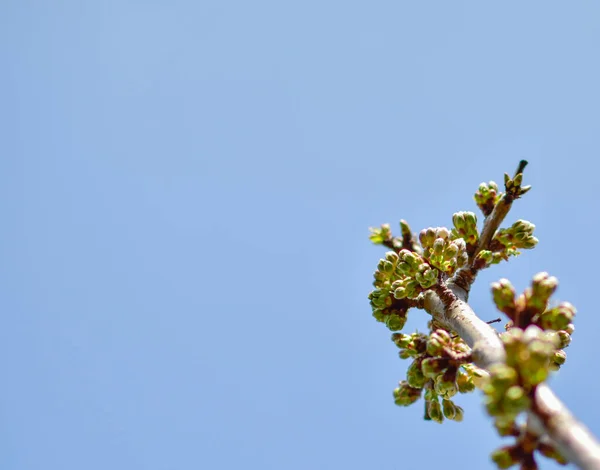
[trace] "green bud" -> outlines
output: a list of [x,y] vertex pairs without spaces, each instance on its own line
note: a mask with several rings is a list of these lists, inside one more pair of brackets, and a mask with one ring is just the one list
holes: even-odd
[[405,288],[403,287],[399,287],[394,290],[394,297],[397,299],[402,299],[407,297],[407,292]]
[[407,406],[413,403],[419,399],[421,395],[422,389],[412,387],[405,381],[399,382],[399,387],[394,390],[393,394],[396,405],[403,406]]
[[501,392],[509,387],[518,383],[518,373],[514,368],[509,366],[505,364],[494,364],[489,368],[490,376],[490,382],[493,386],[495,390]]
[[442,402],[442,406],[443,414],[447,419],[454,420],[454,419],[456,415],[456,407],[452,401],[451,400],[443,399]]
[[394,343],[395,343],[397,347],[401,348],[405,348],[409,346],[411,344],[412,340],[412,335],[405,334],[399,333],[394,333],[391,338]]
[[475,385],[471,377],[467,374],[461,371],[460,370],[457,374],[456,384],[460,393],[467,393],[472,391],[475,389]]
[[410,237],[412,233],[410,228],[407,222],[403,219],[400,220],[400,224],[401,232],[403,237]]
[[494,422],[494,425],[497,431],[500,436],[508,436],[512,433],[515,426],[515,422],[513,417],[497,416]]
[[438,276],[439,276],[439,272],[435,269],[433,268],[429,268],[431,269],[427,269],[424,273],[424,276],[429,282],[433,281],[437,282]]
[[438,399],[438,396],[435,391],[431,388],[427,388],[425,391],[424,398],[427,402],[432,401],[434,401]]
[[508,347],[515,343],[519,343],[523,341],[523,337],[524,333],[522,329],[514,327],[508,331],[502,334],[501,333],[501,338],[506,346]]
[[466,224],[465,218],[464,216],[464,212],[460,212],[453,214],[453,223],[456,229],[459,231],[465,228]]
[[520,220],[516,221],[511,227],[510,231],[514,234],[516,234],[520,232],[524,232],[525,233],[530,234],[534,233],[535,225],[528,221],[520,219]]
[[526,193],[530,190],[532,186],[530,185],[526,185],[528,186],[522,186],[520,191],[520,195],[524,195]]
[[464,212],[464,216],[466,225],[471,227],[476,226],[477,222],[477,218],[474,212]]
[[444,253],[444,257],[447,259],[454,258],[459,254],[459,248],[457,244],[455,243],[451,243],[446,246]]
[[552,359],[553,363],[559,366],[564,364],[566,361],[567,356],[565,351],[563,350],[558,350],[554,352]]
[[514,447],[503,447],[496,450],[491,454],[491,458],[494,463],[501,469],[507,469],[519,462]]
[[413,269],[408,263],[401,261],[403,262],[399,262],[396,266],[396,274],[400,275],[401,276],[408,276],[412,274],[413,270]]
[[491,262],[493,258],[493,254],[491,251],[487,250],[482,250],[478,253],[477,258],[481,258],[483,260],[487,263],[491,263]]
[[382,259],[381,259],[378,265],[378,270],[384,273],[388,274],[393,273],[395,268],[394,264],[386,260]]
[[419,282],[413,279],[406,284],[407,291],[409,292],[408,296],[410,297],[408,298],[413,298],[420,293],[421,290],[419,289],[420,287]]
[[428,230],[424,229],[419,233],[419,241],[423,247],[431,246],[430,245],[427,235],[427,231]]
[[548,299],[554,292],[558,286],[558,280],[554,277],[545,272],[542,272],[537,274],[533,277],[532,288],[533,295]]
[[436,231],[434,228],[430,227],[426,229],[426,246],[431,246],[437,237],[436,235]]
[[549,310],[544,311],[539,317],[537,321],[542,328],[558,331],[560,330],[567,331],[575,315],[575,309],[569,302],[565,302]]
[[458,388],[454,380],[444,380],[444,375],[440,374],[435,378],[434,387],[436,393],[444,398],[448,399],[452,397],[458,393]]
[[415,359],[412,363],[407,370],[407,380],[409,385],[415,388],[423,388],[428,379],[423,375],[420,364],[421,362],[419,359]]
[[385,316],[382,310],[380,309],[374,309],[372,313],[373,317],[379,322],[384,322],[385,320]]
[[475,201],[480,209],[483,211],[484,216],[488,216],[492,211],[497,200],[501,196],[498,193],[498,187],[496,183],[492,181],[488,183],[481,183],[477,191],[474,196]]
[[436,237],[445,240],[449,239],[450,235],[450,231],[445,227],[439,227],[436,232]]
[[426,377],[430,378],[434,378],[441,373],[447,368],[449,363],[447,358],[427,358],[422,361],[421,367],[423,372]]
[[555,333],[556,334],[558,347],[562,349],[567,348],[571,341],[571,335],[565,331],[564,330],[560,330]]
[[455,412],[454,421],[458,422],[462,422],[464,417],[464,412],[463,408],[457,405],[455,405]]
[[399,352],[399,357],[404,360],[405,359],[407,359],[413,356],[413,352],[412,351],[407,349],[404,349]]
[[432,356],[440,356],[443,354],[443,350],[444,346],[450,345],[451,340],[450,336],[445,330],[439,329],[431,334],[427,342],[427,353]]
[[402,316],[398,314],[390,314],[385,317],[385,322],[388,329],[392,331],[396,331],[401,330],[404,326],[407,320],[406,315]]
[[515,291],[512,285],[508,280],[503,278],[496,282],[492,283],[492,288],[493,300],[497,307],[501,311],[505,311],[508,309],[513,309],[515,305]]
[[452,337],[449,332],[443,329],[439,328],[438,327],[431,335],[431,337],[435,337],[435,338],[439,339],[439,341],[445,344],[450,344],[452,341]]
[[432,356],[440,356],[443,352],[443,346],[438,340],[434,339],[429,339],[427,343],[427,353]]
[[394,264],[394,265],[398,263],[399,259],[399,257],[397,253],[393,251],[387,251],[385,255],[386,260]]
[[538,244],[539,240],[535,237],[529,237],[523,241],[518,248],[528,249],[532,249],[533,248]]
[[516,414],[528,408],[530,401],[523,388],[517,385],[513,385],[507,389],[503,400],[506,411],[512,414]]
[[523,177],[523,173],[519,173],[514,177],[513,181],[514,185],[518,187],[521,186]]
[[444,250],[445,241],[441,238],[438,238],[434,241],[433,246],[433,255],[437,256],[441,256]]
[[430,418],[434,421],[441,423],[443,422],[443,417],[442,410],[440,404],[437,400],[433,400],[433,401],[428,402],[427,408],[427,412]]

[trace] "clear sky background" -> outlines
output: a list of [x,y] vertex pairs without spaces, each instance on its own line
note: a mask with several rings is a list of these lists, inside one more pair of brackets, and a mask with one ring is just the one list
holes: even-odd
[[[471,197],[478,184],[514,171],[521,157],[530,161],[525,180],[535,188],[514,206],[507,223],[523,217],[537,224],[538,248],[482,274],[472,293],[472,306],[485,320],[497,317],[489,295],[489,282],[508,276],[520,291],[535,273],[547,270],[562,282],[555,298],[577,305],[576,331],[565,368],[551,380],[555,391],[596,434],[600,434],[597,350],[600,320],[597,302],[598,178],[600,4],[596,1],[370,1],[130,1],[126,0],[60,1],[3,0],[0,5],[0,218],[0,308],[3,316],[0,331],[0,468],[8,470],[334,469],[493,468],[488,454],[501,444],[482,408],[479,392],[456,400],[466,409],[464,423],[423,422],[421,405],[401,409],[393,404],[392,390],[404,376],[407,363],[399,360],[389,332],[372,318],[368,301],[373,271],[383,251],[368,242],[368,227],[405,218],[416,229],[450,224],[453,211],[476,209]],[[425,327],[426,313],[414,310],[406,331]],[[546,470],[559,467],[543,460]]]

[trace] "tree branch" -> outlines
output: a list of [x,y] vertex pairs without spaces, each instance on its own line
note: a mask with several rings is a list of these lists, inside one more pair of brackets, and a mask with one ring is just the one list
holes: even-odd
[[[472,259],[474,259],[481,250],[487,249],[494,235],[508,213],[512,205],[513,201],[519,197],[519,190],[515,192],[514,188],[511,192],[507,184],[506,191],[499,201],[496,203],[492,212],[485,220],[483,229],[479,241],[479,243]],[[519,174],[521,174],[528,163],[526,160],[521,160],[515,172],[515,177]]]
[[[494,364],[504,363],[506,357],[504,347],[496,331],[477,316],[466,301],[468,292],[460,286],[450,283],[445,287],[439,287],[436,293],[429,291],[424,294],[423,306],[437,321],[450,330],[455,331],[472,348],[474,364],[486,370]],[[574,417],[547,385],[541,383],[536,389],[530,416],[531,430],[540,435],[547,434],[562,456],[584,470],[600,470],[600,444],[587,428]]]

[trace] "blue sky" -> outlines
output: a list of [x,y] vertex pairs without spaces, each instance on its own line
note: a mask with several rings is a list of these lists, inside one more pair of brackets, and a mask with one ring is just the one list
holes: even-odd
[[[490,301],[489,283],[506,276],[521,290],[536,272],[547,270],[562,282],[556,298],[577,305],[576,330],[566,366],[551,382],[558,395],[599,435],[595,339],[599,333],[594,252],[598,230],[598,166],[600,5],[593,1],[466,2],[348,1],[44,1],[4,0],[0,6],[0,127],[0,209],[4,227],[0,234],[0,368],[4,380],[0,393],[0,466],[4,469],[343,469],[490,468],[489,451],[501,445],[476,393],[457,400],[467,410],[463,424],[422,422],[422,407],[397,408],[391,392],[406,371],[387,330],[372,319],[367,299],[374,269],[382,251],[368,243],[368,227],[405,218],[415,229],[450,224],[453,211],[476,209],[471,197],[478,184],[513,171],[521,157],[530,161],[525,178],[535,188],[515,206],[507,221],[525,218],[536,224],[540,245],[522,257],[482,273],[471,295],[473,308],[485,319],[498,317]],[[426,314],[413,310],[407,329],[425,328]]]

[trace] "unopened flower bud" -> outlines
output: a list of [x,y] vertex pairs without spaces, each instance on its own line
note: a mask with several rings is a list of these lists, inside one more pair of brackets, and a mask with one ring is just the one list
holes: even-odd
[[459,248],[457,244],[455,243],[451,243],[446,246],[444,254],[445,258],[448,259],[453,258],[457,256],[459,252]]
[[464,215],[464,212],[458,212],[454,214],[453,215],[453,223],[456,229],[459,231],[465,228],[466,223]]
[[443,399],[442,402],[442,408],[444,416],[448,419],[452,420],[455,418],[456,414],[456,407],[452,401],[451,400]]
[[433,378],[435,377],[445,370],[448,366],[448,358],[427,358],[423,360],[421,365],[423,373],[426,377]]
[[407,334],[398,333],[394,333],[391,338],[394,343],[395,343],[397,347],[402,348],[406,348],[412,341],[412,336]]
[[412,387],[405,381],[399,382],[399,387],[395,389],[393,393],[394,397],[395,403],[400,406],[407,406],[413,403],[419,399],[421,395],[422,389]]
[[493,299],[497,307],[501,311],[505,311],[508,309],[513,309],[515,304],[515,291],[512,285],[508,280],[503,278],[496,282],[492,283],[492,287]]
[[475,389],[475,385],[473,381],[469,376],[469,375],[463,372],[458,372],[456,382],[460,393],[467,393],[472,391]]
[[565,351],[561,349],[556,351],[555,351],[552,358],[553,363],[559,366],[564,364],[566,361],[567,355]]
[[445,227],[439,227],[436,234],[437,238],[443,238],[441,239],[446,240],[448,239],[450,235],[450,231]]
[[513,184],[516,186],[520,186],[522,183],[523,175],[522,173],[518,173],[514,178],[513,180]]
[[496,450],[491,454],[491,458],[494,463],[501,469],[507,469],[519,462],[518,456],[515,447],[503,447]]
[[400,224],[401,232],[403,237],[410,237],[412,234],[410,227],[406,221],[402,219],[400,220]]
[[445,380],[444,375],[442,374],[436,377],[434,385],[434,388],[437,394],[444,398],[448,399],[452,397],[458,393],[458,388],[454,380]]
[[422,388],[428,380],[423,374],[421,369],[420,360],[416,359],[409,367],[407,370],[407,380],[409,385],[415,388]]
[[386,316],[385,323],[389,330],[393,331],[397,331],[402,329],[406,323],[407,319],[406,315],[402,316],[398,314],[390,314]]
[[436,400],[435,400],[428,402],[427,411],[430,418],[434,421],[441,423],[443,422],[443,416],[441,407],[440,403]]

